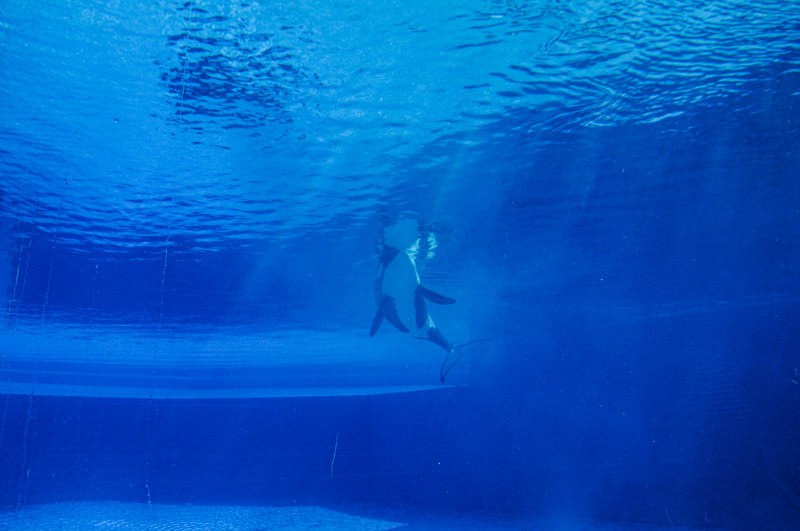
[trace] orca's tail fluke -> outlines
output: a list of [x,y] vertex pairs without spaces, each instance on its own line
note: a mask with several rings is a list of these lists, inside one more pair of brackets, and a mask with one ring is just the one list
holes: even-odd
[[490,341],[490,338],[485,338],[471,341],[460,345],[451,347],[448,351],[448,353],[440,369],[440,379],[442,383],[444,383],[446,376],[455,364],[468,352],[472,350],[476,346],[481,343]]
[[462,358],[465,353],[460,349],[454,346],[448,353],[441,367],[440,372],[440,380],[443,384],[446,377],[451,368]]

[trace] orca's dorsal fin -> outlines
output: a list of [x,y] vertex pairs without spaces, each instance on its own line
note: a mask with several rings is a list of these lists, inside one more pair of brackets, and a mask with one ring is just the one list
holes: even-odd
[[394,298],[386,295],[383,295],[379,306],[373,320],[370,332],[370,337],[373,337],[379,328],[384,318],[385,319],[402,332],[406,333],[410,331],[399,318],[396,307]]
[[417,286],[416,290],[422,294],[425,298],[436,304],[445,305],[453,304],[457,301],[455,299],[439,294],[427,288],[420,284]]

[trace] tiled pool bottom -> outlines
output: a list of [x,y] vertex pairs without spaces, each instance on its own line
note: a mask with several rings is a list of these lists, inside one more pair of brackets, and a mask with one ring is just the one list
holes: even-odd
[[[512,529],[565,531],[569,530],[610,531],[625,530],[636,531],[668,529],[659,525],[623,522],[610,522],[555,516],[523,517],[503,515],[454,514],[444,515],[367,506],[325,508],[317,506],[208,506],[143,504],[106,501],[102,502],[74,502],[24,506],[18,511],[7,509],[0,511],[0,529],[9,531],[26,530],[46,531],[55,530],[82,530],[97,529],[167,531],[207,531],[215,530],[258,531],[278,529],[291,531],[312,529],[331,530],[488,530]],[[669,529],[693,529],[685,527],[670,527]]]

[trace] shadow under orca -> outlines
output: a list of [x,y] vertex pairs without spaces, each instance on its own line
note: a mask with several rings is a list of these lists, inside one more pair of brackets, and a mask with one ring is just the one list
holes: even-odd
[[429,341],[443,348],[448,352],[440,370],[440,379],[443,383],[450,369],[465,355],[465,347],[488,340],[484,339],[473,341],[457,346],[450,343],[436,326],[427,309],[426,301],[442,305],[455,304],[455,299],[437,293],[422,285],[415,262],[416,244],[403,251],[390,245],[384,245],[377,273],[375,285],[375,294],[377,309],[370,331],[370,337],[374,336],[385,319],[401,332],[408,333],[412,326],[416,328],[419,335],[413,336],[418,339]]

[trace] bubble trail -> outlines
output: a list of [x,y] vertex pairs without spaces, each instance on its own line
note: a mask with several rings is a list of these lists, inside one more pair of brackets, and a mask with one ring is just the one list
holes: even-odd
[[[148,401],[145,441],[145,490],[150,522],[152,523],[152,498],[150,484],[150,447],[152,435],[152,423],[155,382],[155,364],[157,356],[158,345],[163,325],[163,315],[166,277],[168,262],[168,253],[171,234],[171,219],[168,218],[167,231],[164,246],[164,261],[162,269],[161,288],[159,307],[159,320],[153,350],[151,362],[151,386]],[[184,100],[186,85],[186,75],[188,67],[188,55],[185,55],[183,61],[182,86],[178,109],[179,124],[183,111]],[[194,0],[190,0],[187,23],[192,23]],[[187,31],[184,37],[184,46],[188,40],[189,32]],[[171,193],[169,200],[171,206],[173,200],[173,196]],[[150,523],[147,528],[150,529]]]
[[[41,352],[40,347],[37,347],[34,362],[34,367],[32,372],[31,391],[29,396],[26,420],[23,434],[22,449],[22,459],[20,485],[20,490],[18,491],[17,502],[15,509],[16,515],[22,507],[29,483],[30,473],[30,466],[27,455],[28,439],[31,420],[40,354]],[[44,327],[46,312],[48,304],[55,258],[55,253],[59,234],[61,218],[68,180],[65,178],[56,218],[56,226],[54,232],[51,248],[51,258],[45,295],[40,323],[40,328]]]
[[[14,311],[14,326],[11,332],[12,336],[16,328],[16,324],[18,319],[19,309],[24,292],[27,278],[28,268],[30,260],[30,250],[33,239],[32,235],[28,240],[27,249],[25,249],[24,236],[20,245],[20,253],[18,258],[17,277],[12,295],[12,300],[9,301],[9,313],[8,318],[10,318],[12,310],[12,302],[16,299],[16,307]],[[6,369],[6,378],[7,390],[2,419],[0,423],[0,449],[3,442],[9,401],[10,397],[10,391],[8,387],[10,384],[10,370],[6,364],[6,353],[4,350],[3,355],[3,365]],[[19,295],[16,295],[16,289],[20,266],[24,248],[26,256],[26,262],[23,274],[23,280]],[[35,224],[38,204],[36,195],[34,201],[33,219],[32,223]],[[8,327],[8,320],[6,324]]]
[[333,476],[334,466],[336,454],[338,448],[338,444],[339,432],[337,432],[336,437],[334,449],[330,469],[330,473],[331,477]]

